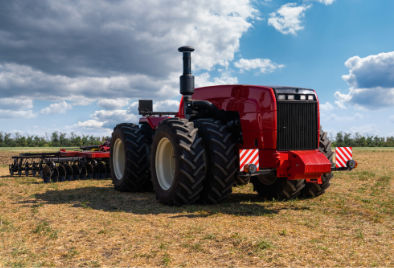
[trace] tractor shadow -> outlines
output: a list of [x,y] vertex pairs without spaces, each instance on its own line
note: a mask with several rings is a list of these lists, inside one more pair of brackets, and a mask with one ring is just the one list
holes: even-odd
[[246,194],[234,193],[225,201],[216,205],[201,205],[197,204],[178,206],[169,206],[163,205],[156,201],[154,193],[122,193],[117,191],[110,187],[85,187],[83,188],[60,190],[49,190],[45,193],[35,194],[35,198],[34,202],[41,202],[49,204],[72,204],[73,207],[79,207],[112,212],[126,212],[136,214],[169,214],[169,218],[180,218],[185,217],[190,218],[207,217],[216,214],[225,214],[241,216],[265,216],[274,214],[278,214],[280,210],[288,209],[293,210],[308,210],[308,207],[300,207],[288,206],[279,209],[269,207],[260,199],[254,194]]

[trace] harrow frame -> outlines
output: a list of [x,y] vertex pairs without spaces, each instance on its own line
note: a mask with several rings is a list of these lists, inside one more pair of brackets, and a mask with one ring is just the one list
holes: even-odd
[[12,157],[13,162],[9,166],[10,175],[29,176],[38,176],[42,178],[45,183],[52,182],[82,179],[104,179],[110,177],[110,169],[109,160],[110,156],[109,147],[105,145],[99,146],[91,146],[81,147],[80,150],[70,150],[62,149],[58,152],[48,153],[22,153],[17,156]]

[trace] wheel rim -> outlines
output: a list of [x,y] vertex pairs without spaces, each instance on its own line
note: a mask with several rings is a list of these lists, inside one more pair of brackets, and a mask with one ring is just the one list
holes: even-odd
[[168,190],[172,185],[174,180],[175,172],[175,163],[174,148],[172,144],[168,138],[162,138],[159,143],[157,147],[155,158],[155,165],[157,178],[160,186],[163,190]]
[[121,180],[123,177],[125,169],[125,152],[124,145],[121,139],[119,138],[115,141],[114,145],[113,156],[113,163],[114,171],[116,179]]

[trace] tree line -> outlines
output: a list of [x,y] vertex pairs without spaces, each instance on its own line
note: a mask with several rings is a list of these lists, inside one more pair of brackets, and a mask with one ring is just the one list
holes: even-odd
[[353,135],[349,133],[338,132],[336,135],[335,139],[332,139],[333,143],[333,146],[337,146],[339,147],[343,146],[354,147],[394,147],[394,136],[387,137],[371,136],[364,136],[358,133],[357,133]]
[[45,137],[36,135],[29,135],[25,136],[18,133],[14,134],[0,132],[0,147],[75,147],[91,145],[99,145],[105,142],[110,137],[96,137],[92,135],[83,135],[81,136],[74,133],[68,134],[60,132],[54,132],[50,135]]
[[[107,137],[97,137],[90,135],[77,135],[74,133],[68,134],[60,132],[54,132],[50,135],[45,137],[36,135],[29,135],[25,136],[18,133],[13,135],[9,133],[0,132],[0,147],[75,147],[93,145],[99,145],[111,138]],[[353,135],[349,133],[338,132],[334,138],[332,138],[333,146],[369,147],[394,147],[394,137],[364,136],[358,133]]]

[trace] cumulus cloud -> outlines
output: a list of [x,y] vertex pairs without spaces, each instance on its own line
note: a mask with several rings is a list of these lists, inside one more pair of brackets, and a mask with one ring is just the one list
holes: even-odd
[[325,112],[330,111],[331,111],[335,108],[334,107],[330,102],[326,102],[324,103],[320,103],[319,106],[320,110]]
[[329,5],[334,4],[332,3],[336,0],[314,0],[325,5]]
[[272,62],[270,59],[259,58],[253,59],[247,59],[241,58],[239,61],[235,62],[234,66],[238,68],[242,71],[247,71],[255,69],[257,69],[262,73],[269,73],[274,71],[277,69],[283,68],[285,65]]
[[118,98],[114,99],[99,99],[98,101],[98,105],[103,108],[107,110],[110,110],[119,109],[127,105],[129,101],[129,99],[125,98]]
[[362,120],[365,116],[361,113],[357,112],[353,114],[349,114],[331,113],[326,113],[325,112],[324,117],[326,120],[330,120],[332,122],[347,122],[352,123],[350,122],[358,121]]
[[81,127],[91,129],[100,129],[104,128],[105,129],[110,130],[117,124],[123,122],[127,122],[138,123],[138,115],[134,113],[130,112],[130,110],[122,109],[118,109],[116,110],[100,110],[96,111],[91,115],[91,119],[84,121],[80,121],[74,126]]
[[100,122],[96,120],[91,119],[93,120],[79,121],[77,124],[78,127],[87,128],[101,128],[103,126],[103,122]]
[[351,99],[351,95],[349,94],[344,94],[339,91],[336,91],[334,94],[336,101],[335,99],[335,103],[339,108],[343,109],[347,109],[346,108],[348,104]]
[[42,72],[29,66],[5,63],[7,64],[0,64],[0,97],[4,97],[13,96],[17,97],[29,95],[33,98],[42,99],[71,98],[69,96],[91,98],[95,98],[106,97],[110,98],[125,97],[137,97],[154,94],[158,95],[166,93],[171,95],[174,92],[166,90],[169,88],[174,88],[178,81],[179,74],[171,73],[168,78],[159,79],[155,79],[143,74],[126,74],[111,76],[86,76],[70,77],[63,75],[55,75]]
[[4,119],[15,118],[32,118],[36,116],[36,114],[34,114],[32,110],[16,110],[4,109],[0,109],[0,118]]
[[376,55],[370,55],[366,57],[362,58],[358,56],[351,57],[345,62],[345,66],[349,69],[349,73],[341,77],[352,87],[356,88],[389,87],[394,87],[394,51],[386,53],[380,53]]
[[[80,121],[71,128],[75,129],[82,128],[82,129],[103,131],[107,134],[118,124],[124,122],[138,123],[139,118],[138,111],[138,101],[133,101],[128,105],[127,109],[114,109],[108,110],[108,109],[96,111],[90,115],[91,119],[84,121]],[[161,100],[153,102],[153,111],[175,112],[179,111],[178,110],[180,101],[176,100]]]
[[310,8],[310,5],[298,5],[295,3],[288,3],[283,5],[276,11],[271,13],[268,20],[268,24],[272,26],[277,30],[283,34],[289,34],[296,35],[298,31],[302,30],[304,28],[302,24],[302,20],[305,15],[306,10]]
[[254,18],[257,11],[253,8],[248,0],[225,0],[213,1],[205,0],[193,2],[169,0],[165,1],[145,1],[141,0],[125,1],[73,1],[71,5],[67,0],[52,1],[48,0],[33,4],[22,0],[0,3],[0,50],[4,61],[28,66],[46,73],[70,76],[115,75],[121,73],[143,74],[155,77],[166,77],[170,72],[180,70],[178,47],[185,44],[194,45],[198,50],[194,60],[194,66],[198,69],[210,69],[216,64],[225,65],[233,59],[234,53],[238,50],[240,37],[251,25],[249,21]]
[[0,118],[2,119],[17,118],[32,118],[36,116],[32,109],[33,109],[33,100],[28,98],[14,98],[7,97],[3,98],[0,98]]
[[220,71],[220,76],[213,77],[207,72],[205,72],[196,77],[196,86],[199,87],[217,85],[231,84],[235,84],[239,83],[237,77],[232,76],[230,72],[226,71]]
[[153,103],[153,110],[156,111],[175,112],[177,112],[179,108],[180,101],[176,100],[166,100],[162,101],[158,101]]
[[[250,0],[223,0],[213,1],[205,0],[194,2],[170,0],[164,1],[122,0],[114,2],[109,0],[93,1],[72,1],[62,0],[56,1],[44,0],[34,4],[21,0],[16,0],[11,2],[0,2],[0,98],[7,98],[51,100],[56,104],[81,105],[88,105],[95,101],[102,109],[121,111],[127,105],[126,101],[135,98],[172,99],[179,95],[179,77],[182,67],[181,56],[177,49],[181,45],[190,45],[195,47],[197,51],[193,55],[193,71],[203,74],[217,68],[226,68],[234,58],[234,54],[238,51],[240,38],[251,26],[251,22],[257,18],[257,11],[253,8]],[[228,76],[221,75],[217,77],[209,77],[209,81],[225,82],[237,80]],[[43,109],[42,114],[54,111],[53,105]],[[89,120],[100,120],[96,117]],[[112,120],[104,119],[108,123]]]
[[43,114],[63,114],[67,112],[65,111],[72,109],[72,105],[71,105],[65,101],[61,101],[63,102],[53,103],[49,105],[49,106],[42,109],[41,109],[40,113]]
[[390,52],[372,55],[362,58],[358,56],[351,57],[345,62],[345,66],[349,69],[349,73],[341,77],[349,84],[349,91],[345,93],[338,91],[335,94],[337,104],[343,107],[350,103],[363,107],[375,109],[386,106],[394,106],[394,51]]
[[24,98],[9,98],[5,97],[7,98],[0,98],[0,109],[6,109],[19,110],[23,110],[32,109],[33,107],[33,101],[32,99]]

